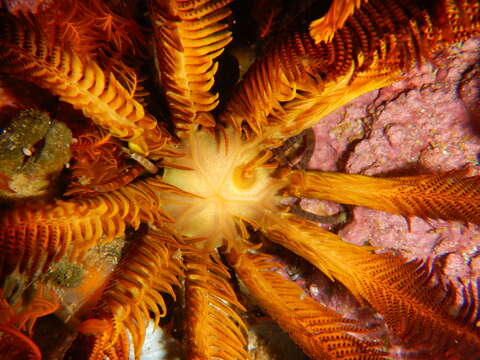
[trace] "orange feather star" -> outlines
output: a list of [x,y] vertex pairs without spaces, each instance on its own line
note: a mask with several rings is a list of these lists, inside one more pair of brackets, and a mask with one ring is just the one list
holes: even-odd
[[[238,33],[232,16],[242,13],[232,0],[150,0],[147,7],[133,0],[128,2],[68,0],[30,18],[17,18],[3,10],[0,14],[0,71],[5,77],[23,80],[50,91],[63,104],[49,109],[61,117],[67,104],[80,111],[84,121],[103,130],[88,137],[72,119],[64,119],[79,140],[71,146],[75,162],[70,168],[70,189],[55,189],[58,195],[32,202],[11,202],[0,214],[0,277],[5,305],[37,289],[31,284],[42,283],[54,288],[62,309],[56,314],[79,335],[64,358],[106,359],[140,359],[148,323],[173,329],[172,335],[183,338],[187,359],[251,359],[248,345],[249,311],[243,300],[248,297],[268,315],[313,359],[381,360],[389,357],[389,346],[368,338],[369,329],[360,321],[341,314],[316,301],[301,286],[282,274],[279,256],[268,255],[268,244],[276,243],[312,264],[330,279],[344,285],[361,305],[368,305],[382,315],[388,329],[407,346],[424,346],[431,357],[457,358],[480,353],[478,284],[473,282],[457,287],[443,283],[436,267],[373,247],[354,245],[291,211],[292,198],[308,197],[373,208],[405,216],[463,221],[480,224],[480,177],[469,177],[463,171],[406,177],[375,177],[297,169],[275,152],[286,139],[297,136],[336,109],[363,94],[395,82],[415,65],[427,61],[437,50],[480,34],[480,6],[477,0],[441,0],[424,3],[411,0],[334,1],[325,14],[309,14],[317,19],[309,24],[298,18],[286,32],[277,34],[271,18],[265,48],[258,47],[260,55],[238,84],[232,81],[230,98],[220,97],[221,79],[225,75],[226,52]],[[20,328],[11,330],[11,317],[1,323],[0,351],[15,343],[20,355],[38,359],[40,350],[22,331],[27,323],[34,330],[32,319],[55,311],[43,300],[25,317],[19,317]],[[149,66],[154,68],[164,107],[160,112],[136,82]],[[61,267],[80,269],[79,281],[52,281]],[[143,57],[132,59],[126,51],[144,52],[139,44],[151,44],[152,61],[148,64]],[[74,188],[84,177],[91,186],[84,192]],[[95,291],[87,292],[84,285],[99,280]],[[120,243],[112,255],[100,250]],[[176,303],[181,316],[168,318]],[[168,114],[170,125],[159,122]],[[145,83],[152,94],[156,84]],[[110,271],[100,264],[112,261]]]

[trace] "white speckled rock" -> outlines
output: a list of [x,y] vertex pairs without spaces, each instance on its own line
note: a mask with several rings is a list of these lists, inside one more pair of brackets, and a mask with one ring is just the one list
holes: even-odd
[[[176,340],[174,339],[161,328],[154,328],[154,322],[150,320],[146,329],[145,336],[145,340],[140,353],[140,360],[181,360],[182,358],[180,351],[180,346]],[[129,359],[135,360],[133,348],[131,345]]]

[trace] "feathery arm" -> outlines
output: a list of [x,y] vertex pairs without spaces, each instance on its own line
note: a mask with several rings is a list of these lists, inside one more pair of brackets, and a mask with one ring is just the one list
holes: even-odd
[[323,16],[310,24],[310,34],[317,44],[322,41],[331,41],[337,29],[341,28],[345,23],[348,18],[352,15],[356,8],[359,8],[362,3],[368,0],[333,0],[327,13]]
[[104,351],[112,347],[117,348],[116,353],[122,353],[121,349],[125,340],[122,336],[128,330],[131,336],[135,353],[135,360],[139,358],[140,352],[144,339],[144,334],[151,311],[155,318],[155,326],[158,326],[159,319],[166,314],[166,305],[161,293],[167,293],[175,299],[174,286],[180,286],[178,277],[183,276],[183,264],[174,256],[175,250],[178,246],[177,240],[171,235],[162,231],[149,229],[147,234],[138,236],[127,245],[121,260],[111,275],[99,300],[91,312],[89,319],[80,324],[80,332],[87,335],[93,335],[93,350],[89,356],[90,360],[104,359]]
[[228,281],[230,276],[227,269],[216,254],[209,254],[195,251],[185,255],[186,271],[186,292],[187,324],[188,358],[194,360],[204,360],[220,358],[227,360],[236,360],[249,359],[246,350],[247,343],[246,338],[247,328],[238,312],[246,310],[238,301],[236,295]]
[[424,218],[467,221],[480,225],[480,176],[467,177],[468,169],[436,174],[386,178],[349,174],[309,171],[292,171],[287,192],[293,196],[316,198],[333,201],[346,204],[359,205],[405,216],[418,216]]
[[21,206],[0,216],[0,280],[16,269],[21,273],[25,273],[30,279],[47,271],[52,262],[57,262],[67,257],[71,262],[80,261],[87,250],[101,242],[106,242],[124,234],[127,225],[138,228],[141,222],[148,222],[161,223],[170,220],[159,209],[160,201],[156,192],[169,187],[154,178],[130,184],[116,191],[82,199],[65,200],[58,200],[50,204],[32,203]]
[[157,71],[160,75],[161,86],[165,94],[174,124],[180,129],[189,129],[192,124],[201,124],[208,127],[215,126],[214,118],[208,113],[218,105],[218,94],[212,94],[210,91],[214,83],[214,76],[219,65],[215,60],[223,51],[225,47],[232,39],[231,33],[228,29],[228,24],[222,22],[232,14],[227,5],[234,0],[184,1],[178,0],[150,0],[150,6],[155,35],[155,46]]
[[355,321],[345,319],[339,314],[318,303],[307,295],[298,285],[282,277],[279,273],[274,270],[281,266],[275,263],[271,257],[267,255],[245,253],[241,256],[230,255],[229,259],[241,280],[262,308],[300,345],[307,355],[315,359],[337,359],[343,355],[348,354],[348,358],[354,360],[375,360],[386,359],[383,352],[377,349],[377,344],[367,341],[363,341],[349,334],[361,333],[366,331],[355,325]]
[[287,34],[261,58],[253,64],[220,116],[221,121],[243,129],[247,136],[263,138],[266,146],[279,146],[280,139],[293,136],[317,123],[319,119],[362,94],[387,85],[398,80],[402,72],[421,62],[435,51],[452,43],[466,39],[480,32],[479,4],[476,0],[438,1],[432,9],[423,8],[409,0],[389,1],[386,7],[383,0],[370,0],[359,7],[335,33],[331,41],[316,43],[307,31]]
[[339,237],[322,229],[315,224],[287,213],[283,213],[277,218],[272,218],[266,226],[265,234],[270,240],[283,246],[303,257],[321,270],[328,276],[343,283],[360,302],[367,302],[384,316],[386,324],[406,343],[427,345],[434,351],[462,354],[467,351],[479,353],[480,349],[480,334],[476,325],[479,312],[474,310],[478,300],[467,300],[466,311],[461,310],[458,316],[451,316],[450,307],[453,302],[447,291],[438,282],[434,286],[431,281],[433,274],[432,269],[418,261],[408,262],[402,257],[389,254],[374,254],[369,248],[346,243]]
[[135,94],[126,89],[118,80],[112,72],[106,74],[95,61],[79,54],[67,47],[62,46],[61,42],[57,38],[51,45],[40,31],[29,29],[18,21],[3,15],[0,20],[2,24],[0,35],[0,72],[7,72],[12,76],[18,76],[49,90],[63,101],[70,103],[76,108],[81,110],[85,116],[109,131],[115,136],[127,141],[133,150],[145,155],[161,156],[162,147],[170,140],[168,133],[157,125],[156,119],[146,113],[143,105],[135,99]]

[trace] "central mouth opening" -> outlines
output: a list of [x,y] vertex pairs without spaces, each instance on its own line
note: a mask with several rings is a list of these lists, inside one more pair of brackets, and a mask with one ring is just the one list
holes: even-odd
[[170,162],[171,166],[165,169],[163,181],[180,189],[187,194],[168,193],[162,196],[163,209],[175,220],[177,230],[182,236],[201,239],[198,243],[210,248],[221,246],[230,241],[236,241],[245,237],[245,226],[240,223],[260,223],[266,212],[275,211],[279,198],[276,194],[283,185],[281,181],[272,177],[273,167],[265,165],[269,157],[258,155],[262,151],[257,143],[245,141],[235,129],[227,128],[219,134],[201,130],[184,134],[181,151],[185,155]]

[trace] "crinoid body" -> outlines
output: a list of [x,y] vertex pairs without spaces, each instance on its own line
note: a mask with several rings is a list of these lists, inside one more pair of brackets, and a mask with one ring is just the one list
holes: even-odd
[[[402,140],[411,141],[408,119],[382,126],[381,116],[402,94],[373,94],[375,108],[363,118],[357,135],[342,121],[330,133],[353,135],[334,164],[315,165],[323,171],[303,169],[313,150],[311,126],[332,126],[331,113],[359,96],[404,79],[412,68],[438,61],[437,51],[480,34],[480,5],[477,0],[335,0],[327,6],[320,1],[291,2],[276,0],[247,4],[231,0],[69,1],[4,2],[0,20],[0,68],[4,116],[34,106],[60,124],[63,134],[51,134],[47,141],[22,141],[11,129],[20,125],[26,139],[39,137],[17,116],[0,136],[0,145],[15,143],[15,165],[7,161],[0,169],[3,208],[0,219],[0,279],[1,283],[0,358],[59,359],[143,359],[166,354],[151,342],[169,341],[182,351],[185,359],[226,359],[293,358],[371,360],[398,358],[475,359],[480,355],[480,288],[476,275],[456,281],[442,274],[449,251],[414,258],[395,245],[386,247],[374,240],[375,235],[344,241],[364,208],[429,222],[439,219],[480,225],[480,177],[468,172],[472,169],[445,168],[441,171],[413,171],[402,166],[381,169],[373,159],[365,168],[355,158],[357,149],[394,149]],[[306,270],[293,275],[293,263],[313,267],[323,274],[323,283],[349,293],[351,303],[377,314],[369,320],[347,312],[308,284]],[[258,312],[278,325],[299,348],[278,351],[275,340],[264,340],[258,329]],[[298,203],[306,198],[348,205],[333,216],[306,212]],[[10,183],[20,173],[24,179],[42,174],[42,191],[22,192]],[[56,141],[69,149],[56,156],[43,157],[47,145]],[[388,143],[376,147],[365,144],[381,131]],[[464,103],[474,119],[479,117],[475,100]],[[412,143],[412,153],[425,153],[427,144]],[[382,320],[384,334],[373,328],[371,319]],[[474,240],[465,256],[470,263],[475,256]],[[36,173],[23,165],[39,159]],[[463,74],[479,73],[473,64]],[[317,132],[317,144],[321,145],[324,132]],[[60,174],[59,161],[69,164]],[[245,25],[253,18],[256,31]],[[57,333],[52,342],[44,333]],[[436,120],[425,120],[428,129]]]

